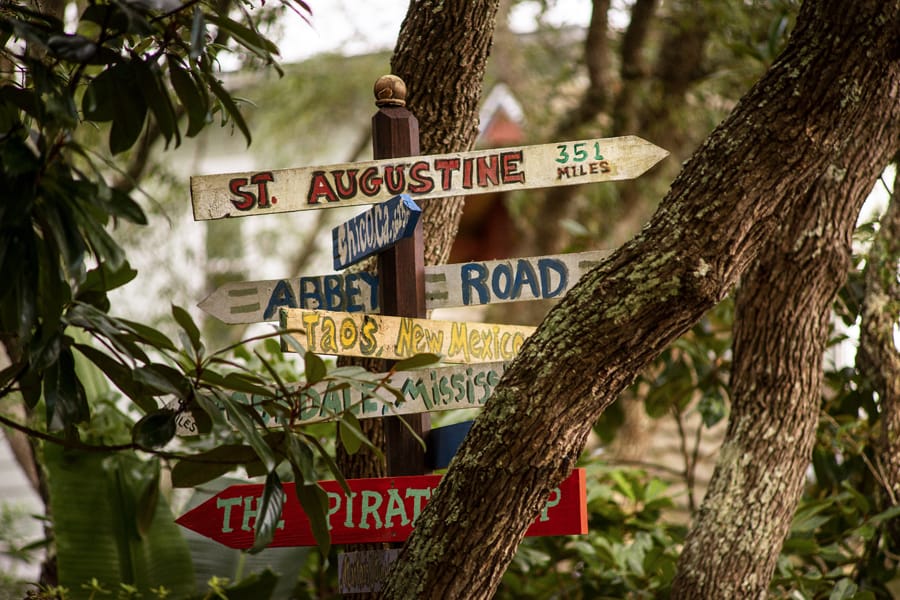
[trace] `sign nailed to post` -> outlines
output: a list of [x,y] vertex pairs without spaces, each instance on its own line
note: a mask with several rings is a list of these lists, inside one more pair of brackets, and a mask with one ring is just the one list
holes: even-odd
[[281,309],[281,324],[284,329],[293,330],[290,335],[308,350],[317,354],[324,354],[402,360],[424,352],[441,355],[444,363],[479,363],[512,360],[535,327],[421,319],[352,313],[290,309]]
[[382,203],[374,205],[371,209],[332,229],[334,268],[340,270],[358,262],[369,256],[387,249],[399,241],[412,235],[422,211],[407,194],[402,194]]
[[636,136],[618,137],[446,154],[257,172],[191,176],[191,192],[195,220],[202,220],[365,204],[376,204],[404,192],[419,198],[452,197],[500,191],[592,183],[636,178],[666,156],[668,152]]
[[[337,481],[322,481],[318,484],[327,492],[329,506],[327,516],[332,544],[403,542],[409,537],[417,518],[441,480],[441,475],[425,475],[346,480],[351,492],[347,494]],[[245,549],[252,547],[255,522],[264,486],[260,484],[243,484],[231,486],[175,520],[180,525],[232,548]],[[579,535],[587,532],[586,482],[584,469],[575,469],[565,481],[551,491],[538,517],[526,532],[527,536]],[[302,510],[293,489],[294,483],[284,483],[286,498],[271,547],[316,546],[308,518]]]
[[[444,265],[425,266],[425,301],[427,310],[530,300],[558,298],[568,291],[586,271],[598,264],[609,251],[586,252]],[[200,308],[225,323],[236,324],[278,320],[280,308],[319,309],[333,311],[378,313],[378,276],[362,271],[358,273],[343,273],[287,279],[228,283],[217,289],[199,304]]]

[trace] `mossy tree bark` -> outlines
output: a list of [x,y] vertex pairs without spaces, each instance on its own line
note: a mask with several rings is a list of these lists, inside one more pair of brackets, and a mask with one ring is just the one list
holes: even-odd
[[[865,275],[866,289],[861,322],[857,365],[879,397],[881,413],[881,429],[877,464],[880,469],[884,487],[885,507],[900,504],[900,355],[894,343],[893,337],[900,313],[900,177],[895,173],[893,193],[886,212],[882,217],[876,238],[868,254]],[[894,553],[900,552],[900,518],[888,523]],[[896,168],[900,168],[900,159],[894,163]]]
[[[392,60],[392,72],[405,81],[408,88],[407,107],[419,120],[421,154],[431,154],[464,151],[472,147],[478,134],[478,111],[486,65],[490,50],[499,0],[450,0],[439,2],[428,0],[413,0],[403,23]],[[456,235],[463,206],[462,198],[444,198],[422,201],[425,245],[425,263],[429,265],[445,263]]]
[[896,149],[900,83],[900,0],[861,0],[851,12],[837,0],[804,3],[792,39],[782,55],[687,163],[646,228],[587,275],[549,314],[513,362],[465,440],[442,483],[417,521],[417,526],[389,576],[383,598],[490,598],[525,532],[549,493],[573,469],[595,420],[648,363],[727,294],[765,246],[778,242],[779,225],[814,199],[809,193],[825,177],[837,175],[870,187],[890,158],[879,142],[890,135]]
[[[831,329],[831,306],[836,293],[845,280],[851,263],[851,239],[859,210],[872,189],[871,164],[882,164],[896,146],[897,130],[882,129],[864,144],[843,148],[839,160],[826,168],[783,223],[775,242],[764,245],[753,268],[742,278],[736,300],[731,416],[710,486],[686,540],[672,592],[672,598],[765,597],[783,543],[799,501],[816,434],[823,381],[822,361]],[[836,84],[849,74],[834,66],[820,76]],[[886,114],[888,124],[900,125],[900,106]],[[837,114],[845,110],[841,105],[817,108]]]

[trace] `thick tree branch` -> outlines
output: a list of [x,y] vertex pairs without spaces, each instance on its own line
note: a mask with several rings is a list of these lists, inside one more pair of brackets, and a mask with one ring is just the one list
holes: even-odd
[[645,231],[588,274],[550,313],[506,372],[457,454],[446,477],[417,521],[417,526],[388,578],[385,598],[491,598],[525,531],[551,491],[575,466],[596,418],[653,358],[727,294],[764,245],[771,242],[783,218],[809,199],[808,190],[828,172],[874,182],[890,156],[871,147],[873,139],[900,131],[900,54],[895,33],[900,29],[900,0],[861,0],[850,12],[837,0],[804,3],[795,33],[782,56],[687,163]]

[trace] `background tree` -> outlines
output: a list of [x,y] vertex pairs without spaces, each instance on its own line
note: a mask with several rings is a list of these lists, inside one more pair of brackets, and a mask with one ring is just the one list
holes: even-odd
[[[789,44],[777,62],[710,137],[681,172],[648,226],[587,276],[552,310],[508,371],[470,433],[441,486],[422,515],[389,579],[386,597],[409,595],[453,597],[491,596],[527,526],[551,488],[570,471],[583,447],[591,424],[643,366],[725,295],[764,245],[773,241],[779,220],[806,201],[808,191],[832,164],[846,165],[846,177],[872,185],[896,148],[898,61],[895,33],[900,25],[900,6],[895,2],[862,4],[855,15],[846,15],[838,2],[805,3]],[[836,62],[842,64],[836,78],[823,85],[819,75]],[[858,38],[865,39],[867,51],[859,51]],[[852,100],[846,113],[834,110]],[[596,373],[589,382],[578,374]]]

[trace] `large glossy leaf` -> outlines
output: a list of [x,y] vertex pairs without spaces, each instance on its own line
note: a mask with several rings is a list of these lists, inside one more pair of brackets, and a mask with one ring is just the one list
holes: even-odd
[[59,583],[74,592],[83,593],[82,585],[94,578],[107,589],[118,590],[120,582],[134,585],[147,597],[154,597],[148,590],[162,585],[169,589],[174,597],[187,597],[194,592],[191,558],[184,540],[164,497],[158,496],[152,520],[145,515],[139,518],[147,528],[141,537],[138,521],[141,506],[149,508],[139,500],[146,487],[145,478],[153,477],[134,456],[109,457],[99,454],[65,450],[50,443],[45,449],[58,564]]
[[262,495],[258,502],[257,511],[254,528],[254,543],[249,552],[253,553],[259,552],[271,543],[281,520],[282,512],[286,496],[280,479],[275,471],[271,471],[267,476]]
[[251,143],[252,139],[249,129],[243,117],[231,96],[224,88],[214,77],[210,76],[207,80],[208,85],[218,99],[225,112],[244,135],[248,145]]
[[179,461],[172,469],[172,483],[174,487],[186,488],[195,487],[221,476],[240,465],[256,460],[257,456],[253,448],[247,445],[235,444],[223,444],[208,451],[196,454]]
[[254,421],[249,415],[246,407],[232,398],[221,394],[219,398],[231,423],[241,434],[245,441],[254,449],[265,468],[266,472],[274,471],[277,462],[275,455],[263,437],[259,432]]
[[160,132],[166,141],[166,147],[174,136],[176,148],[180,143],[180,135],[178,130],[174,108],[167,92],[161,81],[162,73],[154,61],[146,62],[139,56],[132,54],[132,61],[138,86],[143,94],[148,107],[153,114]]
[[179,58],[169,53],[167,57],[170,79],[175,92],[180,102],[187,112],[188,120],[187,136],[192,137],[201,131],[206,124],[209,111],[209,99],[203,88],[198,85],[190,71],[183,67]]
[[170,409],[164,409],[147,414],[134,425],[132,431],[133,442],[145,448],[158,448],[164,446],[175,436],[176,430],[175,418],[177,413]]
[[327,514],[329,507],[327,493],[316,483],[303,483],[295,471],[295,492],[302,508],[309,519],[311,530],[318,546],[323,555],[327,555],[330,549],[331,542],[328,525]]
[[85,344],[77,344],[73,346],[95,365],[124,393],[130,398],[145,412],[149,412],[158,408],[157,403],[150,391],[142,384],[134,380],[132,369],[123,365],[104,352]]

